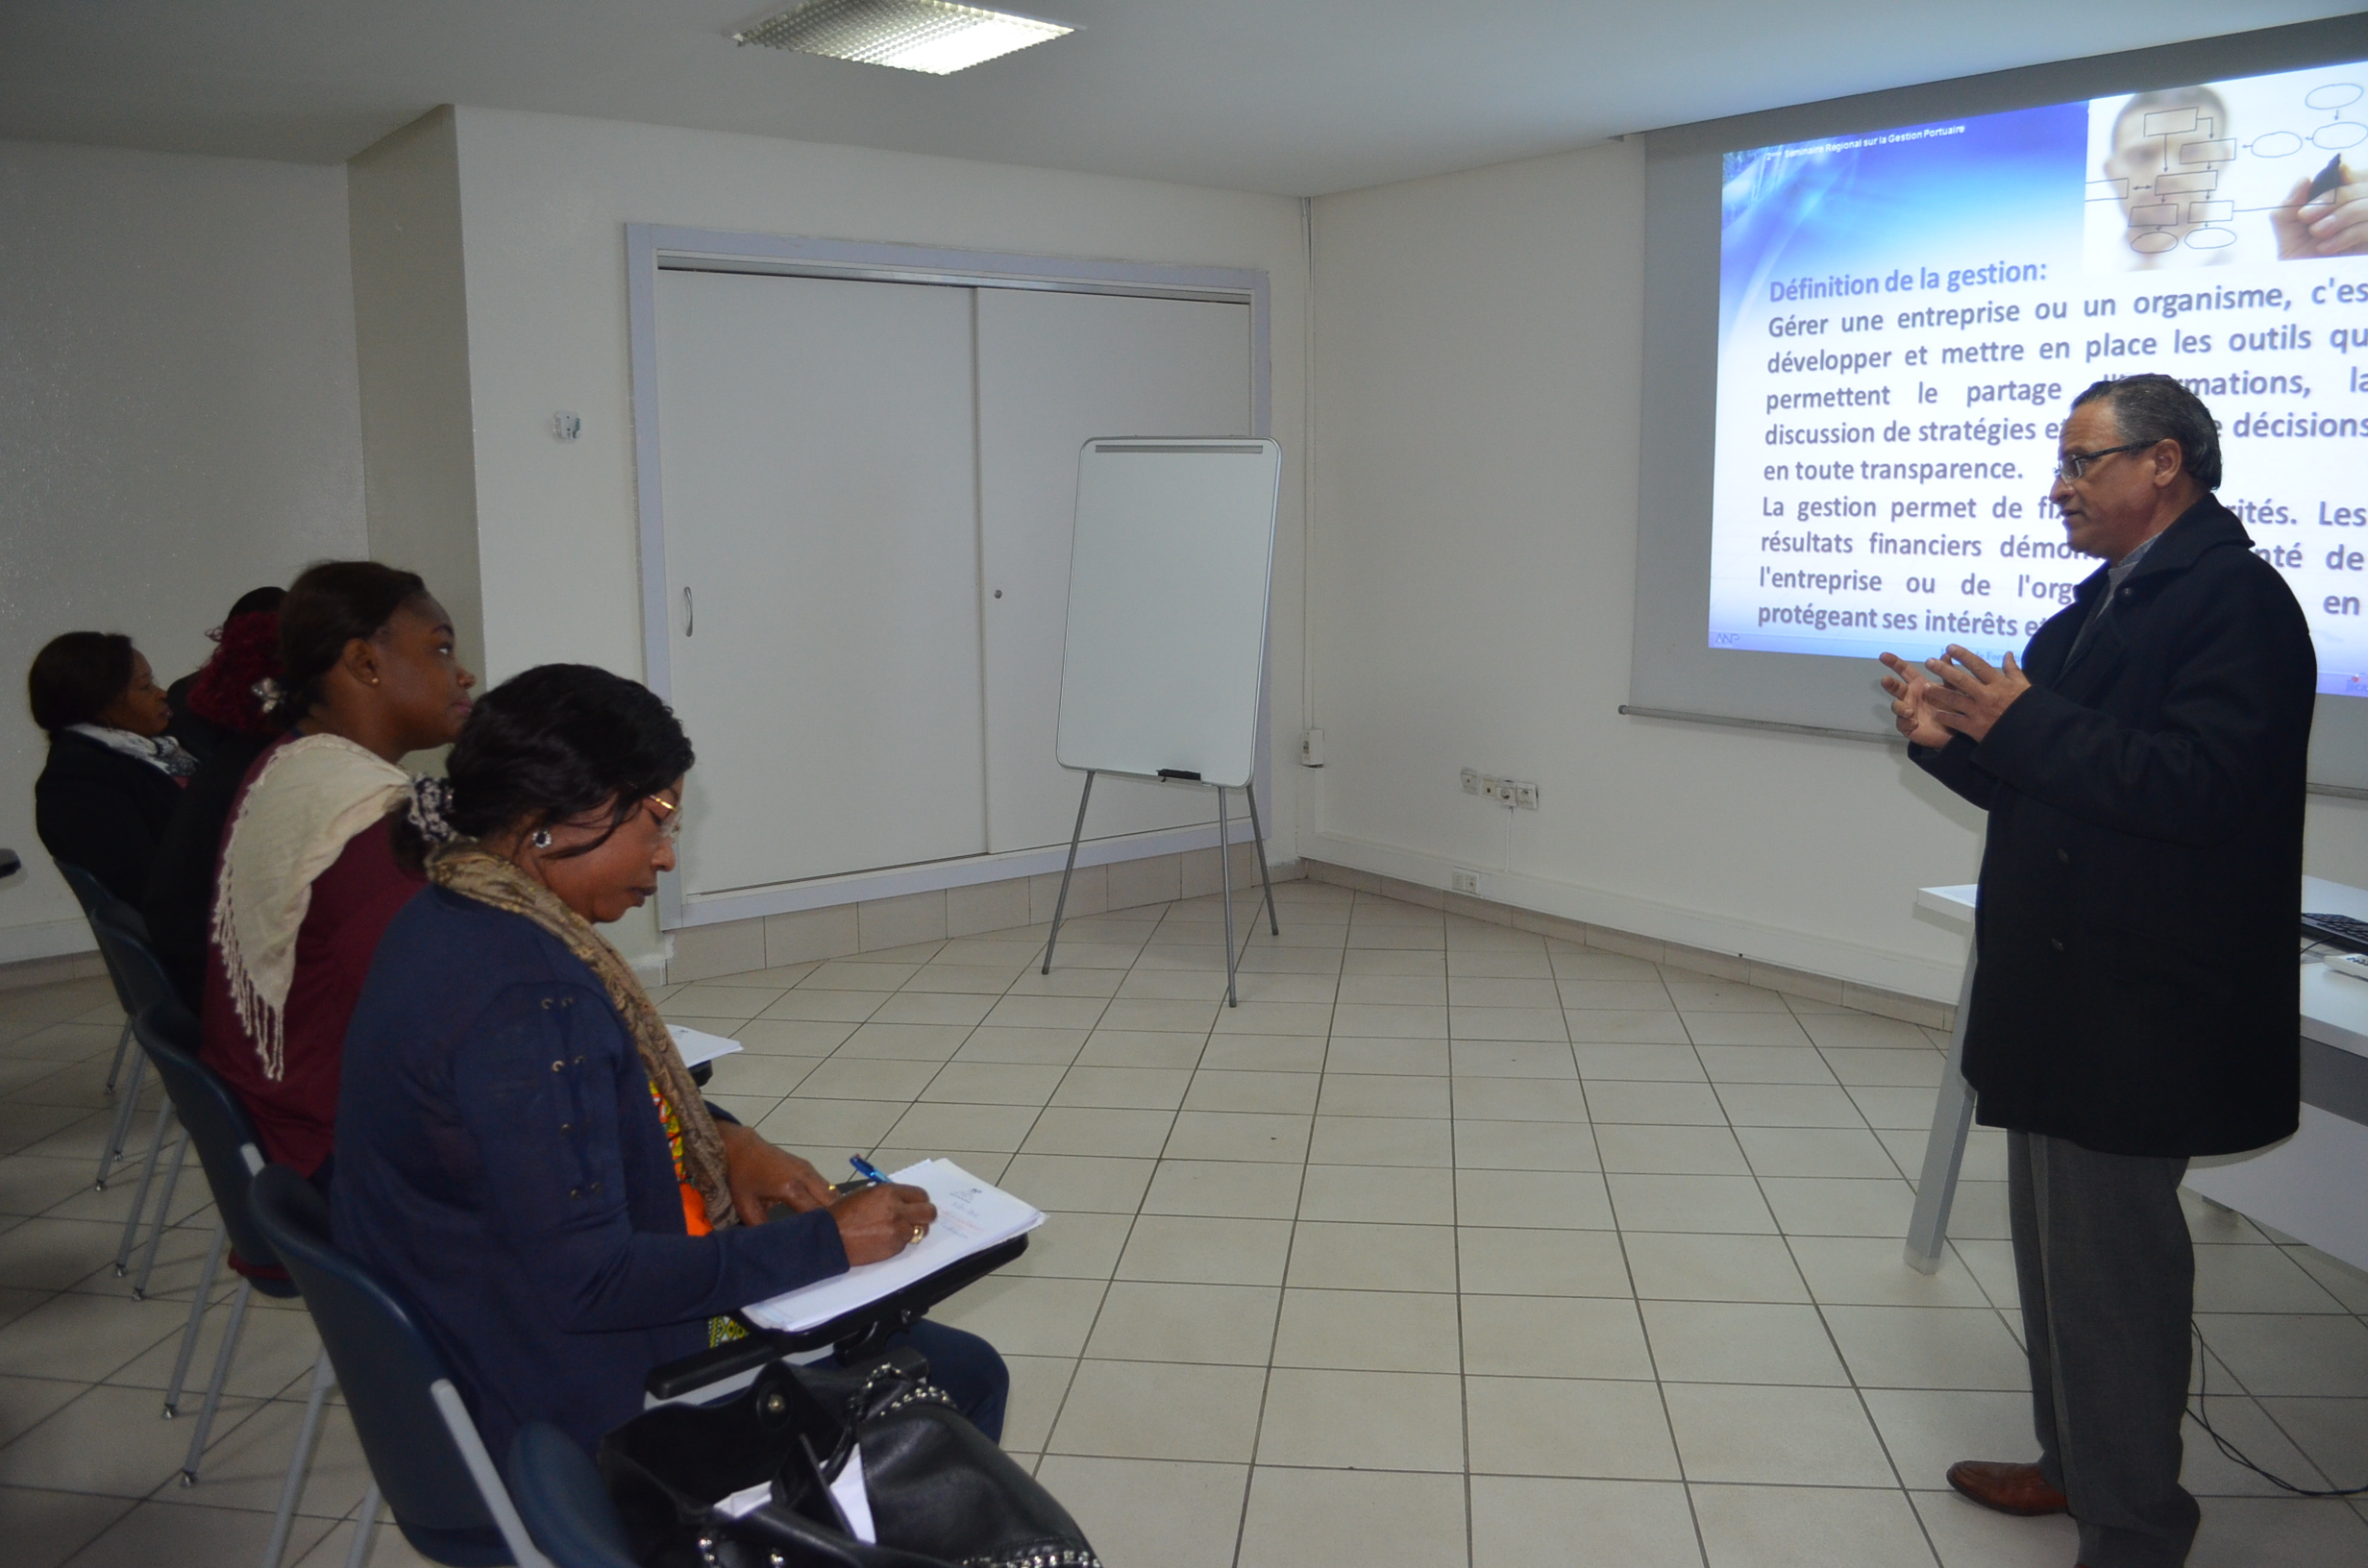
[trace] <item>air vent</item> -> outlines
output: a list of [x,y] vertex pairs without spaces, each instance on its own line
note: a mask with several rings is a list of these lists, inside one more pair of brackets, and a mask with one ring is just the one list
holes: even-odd
[[730,36],[736,44],[753,44],[937,75],[951,74],[998,57],[1066,35],[1072,28],[1027,17],[933,0],[810,0]]

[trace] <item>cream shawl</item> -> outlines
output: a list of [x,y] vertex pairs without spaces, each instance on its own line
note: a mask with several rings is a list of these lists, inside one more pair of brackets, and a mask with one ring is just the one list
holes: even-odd
[[351,840],[384,818],[407,795],[409,778],[401,769],[348,739],[324,733],[296,739],[275,748],[245,793],[224,848],[210,924],[211,938],[221,951],[236,1014],[270,1080],[283,1078],[284,1043],[283,1015],[294,975],[297,936],[308,910],[312,884],[340,856]]

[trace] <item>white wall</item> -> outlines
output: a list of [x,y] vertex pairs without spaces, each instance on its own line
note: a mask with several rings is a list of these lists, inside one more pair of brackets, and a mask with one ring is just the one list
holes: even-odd
[[[1633,609],[1641,357],[1643,180],[1640,147],[1613,145],[1318,200],[1315,206],[1316,473],[1312,526],[1311,720],[1325,730],[1327,767],[1303,774],[1303,853],[1444,888],[1455,866],[1481,870],[1483,897],[1931,997],[1954,999],[1963,938],[1912,913],[1914,888],[1974,879],[1981,816],[1929,781],[1894,747],[1623,718]],[[2368,810],[2313,797],[2309,863],[2316,874],[2368,883]],[[1459,791],[1462,766],[1539,782],[1542,809],[1513,813]]]
[[32,788],[46,747],[24,708],[22,675],[42,642],[69,628],[128,631],[167,681],[197,666],[210,649],[203,635],[248,587],[288,580],[307,561],[365,547],[343,169],[21,142],[0,142],[0,665],[12,694],[0,701],[0,841],[27,857],[28,873],[0,886],[0,963],[89,948],[86,926],[34,834]]
[[[624,238],[628,221],[1082,257],[1265,268],[1270,279],[1273,429],[1287,450],[1275,577],[1273,715],[1276,758],[1297,754],[1305,246],[1299,203],[1290,199],[834,146],[462,107],[457,121],[487,675],[495,679],[550,659],[581,660],[638,674],[642,665]],[[1277,766],[1276,853],[1289,857],[1293,780]],[[581,438],[563,445],[550,435],[551,414],[563,408],[582,416]],[[628,954],[655,949],[654,925],[618,931]]]
[[452,110],[443,107],[386,137],[351,161],[347,170],[355,326],[370,554],[380,561],[419,573],[453,618],[459,656],[468,669],[482,669],[483,642],[476,529],[474,453],[456,127]]

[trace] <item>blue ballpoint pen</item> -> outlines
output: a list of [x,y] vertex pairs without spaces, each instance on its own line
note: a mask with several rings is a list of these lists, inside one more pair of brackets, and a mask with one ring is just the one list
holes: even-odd
[[889,1185],[889,1178],[861,1156],[850,1155],[850,1165],[862,1177],[874,1185]]

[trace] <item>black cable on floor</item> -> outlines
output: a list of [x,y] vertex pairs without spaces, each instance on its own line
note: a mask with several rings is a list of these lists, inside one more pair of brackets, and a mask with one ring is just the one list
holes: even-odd
[[2198,1326],[2194,1331],[2199,1356],[2196,1404],[2185,1412],[2213,1441],[2225,1457],[2291,1494],[2310,1498],[2342,1498],[2368,1493],[2368,1483],[2349,1488],[2328,1489],[2311,1489],[2295,1484],[2257,1464],[2229,1439],[2214,1429],[2203,1411],[2207,1398],[2209,1357]]

